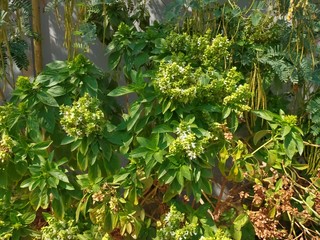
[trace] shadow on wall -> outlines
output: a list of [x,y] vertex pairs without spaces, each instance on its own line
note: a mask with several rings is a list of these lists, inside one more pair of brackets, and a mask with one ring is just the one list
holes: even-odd
[[[41,14],[41,24],[42,46],[43,66],[53,61],[58,60],[65,60],[68,59],[67,50],[64,46],[64,39],[65,31],[63,18],[59,23],[56,16],[53,11],[45,12],[43,6],[43,10]],[[83,54],[87,57],[93,62],[101,69],[106,70],[107,62],[106,64],[105,48],[99,40],[97,39],[95,43],[90,45],[90,52]],[[59,9],[61,16],[63,16],[64,7],[60,6]]]

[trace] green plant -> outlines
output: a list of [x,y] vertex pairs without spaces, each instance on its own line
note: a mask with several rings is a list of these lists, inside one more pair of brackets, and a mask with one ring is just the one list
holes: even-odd
[[[178,25],[174,22],[146,27],[143,31],[138,31],[129,23],[117,23],[107,48],[109,71],[105,74],[80,54],[70,61],[56,61],[47,65],[43,72],[33,79],[19,77],[10,103],[0,107],[0,155],[1,159],[0,189],[6,206],[11,206],[18,217],[14,219],[6,209],[0,208],[1,224],[5,225],[3,236],[29,237],[39,229],[37,237],[48,238],[108,239],[226,239],[318,238],[319,234],[319,178],[314,165],[307,157],[316,157],[318,153],[309,154],[309,147],[317,148],[305,122],[317,120],[306,117],[303,106],[313,97],[312,93],[299,93],[301,104],[295,115],[287,109],[283,112],[278,105],[268,110],[269,99],[278,97],[272,84],[299,86],[298,92],[316,79],[316,66],[307,66],[317,54],[309,45],[300,45],[299,26],[294,22],[291,29],[281,15],[293,8],[306,13],[316,13],[301,1],[284,5],[279,3],[274,10],[280,17],[275,19],[269,11],[263,14],[265,3],[255,2],[244,11],[232,1],[222,4],[212,1],[175,2],[181,17]],[[76,6],[89,12],[89,18],[115,3],[96,2],[96,6]],[[91,38],[94,34],[86,24],[83,33],[78,32],[79,36]],[[74,1],[66,6],[70,19]],[[301,21],[297,13],[293,11],[292,20]],[[120,106],[116,103],[120,99],[126,102]],[[69,35],[72,24],[68,22]],[[295,45],[296,53],[290,52]],[[19,223],[19,232],[14,226]],[[186,11],[185,7],[190,7],[192,11]]]

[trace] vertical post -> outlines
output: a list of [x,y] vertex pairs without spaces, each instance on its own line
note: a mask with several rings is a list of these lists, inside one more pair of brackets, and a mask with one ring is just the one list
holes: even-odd
[[38,0],[32,0],[32,28],[35,35],[36,33],[36,37],[33,39],[34,53],[34,61],[35,72],[37,76],[42,70],[42,55],[41,38],[40,40],[41,34],[40,15],[40,1]]

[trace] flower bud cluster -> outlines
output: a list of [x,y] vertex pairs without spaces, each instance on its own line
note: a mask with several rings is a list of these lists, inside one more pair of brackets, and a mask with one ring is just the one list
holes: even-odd
[[234,92],[227,96],[223,99],[223,105],[227,106],[231,106],[238,110],[242,112],[245,111],[249,111],[251,108],[247,105],[247,101],[248,99],[251,95],[250,89],[248,84],[242,84],[244,85],[239,85]]
[[226,69],[224,59],[229,56],[229,49],[231,42],[225,37],[219,35],[212,39],[210,31],[203,36],[173,33],[166,40],[167,46],[166,50],[172,54],[170,60],[161,62],[154,81],[155,88],[159,90],[160,93],[166,97],[184,104],[191,103],[197,101],[231,106],[241,111],[246,111],[250,109],[247,102],[251,95],[248,84],[241,84],[243,77],[241,73],[236,70],[236,68]]
[[185,155],[191,160],[195,159],[200,156],[203,152],[204,150],[204,146],[208,143],[210,138],[208,137],[203,137],[203,138],[199,140],[196,135],[192,132],[190,126],[185,126],[184,124],[180,124],[178,128],[176,130],[177,137],[172,143],[169,147],[169,153],[173,155]]
[[20,76],[17,78],[16,85],[16,89],[21,90],[28,90],[32,88],[32,83],[31,83],[29,78],[24,76]]
[[90,97],[87,93],[82,97],[78,101],[74,102],[72,106],[64,106],[64,105],[60,107],[60,113],[62,116],[60,122],[65,132],[70,136],[80,138],[85,136],[89,136],[91,134],[99,134],[101,131],[105,123],[104,114],[99,108],[99,102],[97,99]]
[[71,220],[58,220],[53,217],[49,217],[47,220],[48,224],[48,226],[44,226],[41,230],[42,234],[42,238],[40,239],[46,240],[50,240],[55,239],[59,240],[72,239],[78,239],[79,230],[75,223],[75,221],[70,219]]
[[193,239],[193,237],[197,235],[197,224],[195,223],[188,223],[185,218],[185,215],[177,210],[175,206],[171,205],[170,210],[165,216],[162,222],[158,222],[158,227],[160,227],[157,231],[157,235],[156,239],[161,240],[176,240]]
[[203,65],[209,67],[209,66],[213,67],[217,67],[221,61],[223,59],[229,56],[229,52],[228,49],[231,45],[231,43],[227,38],[220,35],[218,35],[212,40],[211,45],[207,45],[204,52],[203,57]]
[[9,122],[10,124],[10,119],[11,119],[13,114],[16,110],[12,104],[7,104],[3,106],[0,106],[0,129],[2,129],[6,127]]
[[294,126],[296,126],[297,122],[297,116],[295,115],[284,115],[283,117],[283,121],[287,123],[288,124],[293,127]]
[[177,99],[178,101],[186,103],[191,102],[196,96],[196,85],[197,73],[194,72],[190,65],[185,66],[176,62],[168,62],[170,63],[161,62],[157,76],[157,80],[155,83],[160,92],[166,96]]
[[0,143],[0,163],[2,164],[6,162],[11,159],[13,152],[12,153],[12,148],[14,145],[14,143],[12,139],[9,135],[5,134],[3,134]]

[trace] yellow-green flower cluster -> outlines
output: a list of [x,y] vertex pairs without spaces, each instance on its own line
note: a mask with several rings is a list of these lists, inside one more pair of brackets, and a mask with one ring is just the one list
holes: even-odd
[[87,93],[82,97],[78,101],[74,102],[72,106],[64,106],[64,105],[60,107],[60,113],[62,117],[60,121],[62,127],[67,134],[72,137],[81,138],[85,136],[89,136],[91,134],[99,134],[101,131],[105,123],[104,113],[99,109],[99,102],[97,99],[90,97]]
[[16,89],[21,90],[28,90],[32,88],[32,83],[31,83],[29,78],[24,76],[20,76],[17,78],[16,85]]
[[182,240],[193,239],[193,237],[197,235],[197,224],[195,223],[190,223],[186,222],[184,214],[178,211],[175,206],[171,205],[170,210],[165,216],[162,222],[158,222],[157,226],[162,227],[157,230],[157,235],[155,239],[158,240]]
[[186,156],[191,160],[195,159],[200,156],[203,153],[204,149],[204,145],[208,144],[209,138],[210,137],[203,137],[202,139],[198,139],[195,134],[191,131],[191,128],[182,124],[180,124],[180,125],[176,130],[177,137],[172,143],[169,147],[169,153],[173,155],[181,155],[181,154]]
[[204,50],[203,59],[202,57],[203,65],[208,67],[212,66],[213,67],[217,67],[218,63],[220,63],[222,59],[223,59],[229,56],[229,53],[228,48],[230,47],[231,43],[227,38],[220,35],[218,35],[212,40],[211,45],[207,45],[206,49]]
[[12,150],[13,145],[14,147],[14,142],[10,136],[4,133],[2,136],[0,143],[0,163],[2,164],[6,162],[11,159],[13,153]]
[[0,106],[0,129],[5,128],[6,126],[10,121],[10,119],[15,110],[12,104],[7,104],[3,106]]
[[247,105],[248,101],[248,100],[251,95],[250,89],[248,84],[238,85],[237,87],[233,93],[227,96],[223,99],[223,105],[227,106],[231,106],[238,110],[242,111],[241,112],[245,111],[249,111],[251,108]]
[[193,35],[173,33],[168,36],[166,40],[167,46],[166,50],[171,52],[171,60],[161,62],[154,81],[154,85],[164,97],[174,100],[181,103],[188,104],[195,102],[208,103],[213,103],[217,105],[223,105],[235,108],[239,111],[246,111],[250,109],[247,102],[251,95],[248,84],[241,84],[243,77],[241,73],[237,71],[235,67],[229,70],[225,68],[225,60],[229,55],[229,48],[232,44],[226,37],[219,35],[212,39],[211,31],[207,31],[205,35],[201,36]]
[[162,93],[168,97],[176,99],[181,102],[187,103],[192,101],[196,96],[196,91],[197,89],[196,84],[199,77],[199,72],[194,72],[190,65],[185,66],[176,62],[164,63],[166,62],[161,62],[155,83],[157,87]]
[[285,115],[282,117],[284,122],[285,122],[291,126],[296,126],[297,122],[297,116],[295,115]]
[[41,239],[46,240],[59,239],[57,240],[68,239],[78,239],[79,229],[74,220],[58,220],[53,217],[49,217],[47,220],[48,224],[47,226],[42,227],[41,231],[42,235]]

